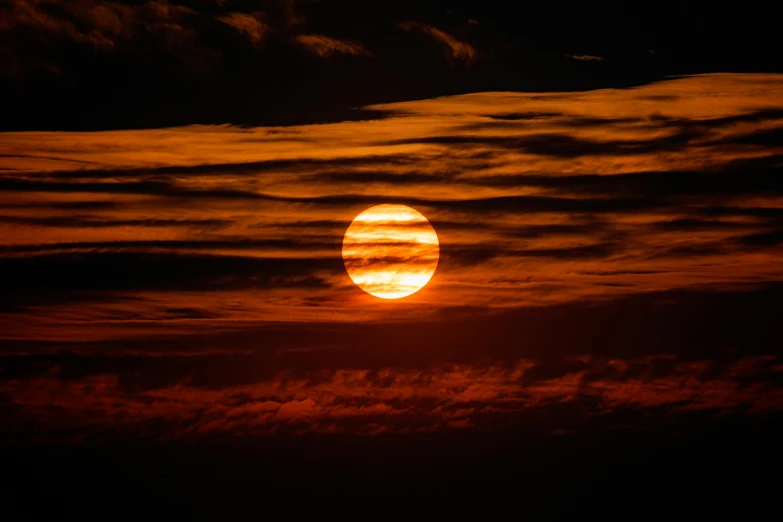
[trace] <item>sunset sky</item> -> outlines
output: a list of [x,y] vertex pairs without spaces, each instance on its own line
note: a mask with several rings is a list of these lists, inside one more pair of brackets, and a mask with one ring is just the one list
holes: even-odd
[[[125,2],[62,0],[12,0],[0,8],[0,268],[0,446],[8,471],[10,505],[23,514],[105,513],[100,502],[83,498],[85,489],[113,504],[140,497],[139,512],[214,518],[251,514],[252,498],[437,498],[452,506],[461,497],[528,503],[536,521],[580,514],[584,506],[631,521],[651,503],[666,511],[684,503],[699,513],[722,513],[721,503],[699,504],[696,490],[735,500],[738,511],[770,505],[775,486],[761,477],[783,462],[778,441],[783,431],[783,353],[780,342],[783,283],[783,67],[771,15],[751,8],[706,11],[690,3],[663,2],[630,9],[614,2],[569,9],[541,5],[512,8],[494,1],[376,3],[332,0]],[[416,212],[353,220],[375,205],[406,205]],[[401,270],[404,286],[390,289],[387,274]],[[609,508],[599,499],[615,491]]]

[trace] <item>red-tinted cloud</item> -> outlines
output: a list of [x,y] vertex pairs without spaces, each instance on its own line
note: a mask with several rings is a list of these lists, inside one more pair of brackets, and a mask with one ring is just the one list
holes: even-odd
[[477,51],[467,42],[461,41],[447,33],[436,28],[430,25],[418,22],[404,22],[397,25],[401,28],[407,31],[411,31],[416,30],[424,33],[443,46],[446,56],[452,59],[469,63],[475,60],[479,55]]
[[[534,410],[544,412],[566,403],[598,415],[612,416],[616,411],[649,412],[664,409],[668,418],[699,410],[725,414],[740,413],[749,409],[756,414],[783,410],[783,389],[764,378],[777,361],[776,357],[746,358],[721,368],[708,361],[679,362],[674,358],[652,358],[637,360],[607,360],[585,356],[572,361],[583,369],[537,379],[536,372],[550,372],[545,363],[523,360],[509,366],[451,365],[427,370],[383,369],[375,371],[339,370],[295,377],[284,372],[269,380],[245,386],[210,389],[184,384],[142,391],[125,388],[113,375],[98,375],[77,380],[63,380],[57,373],[29,380],[9,380],[1,388],[15,412],[8,421],[13,431],[26,431],[32,426],[45,437],[63,437],[70,433],[105,435],[118,432],[146,437],[180,438],[219,434],[235,436],[278,432],[379,434],[389,432],[407,433],[488,425]],[[667,359],[672,363],[666,373],[655,376],[656,368]],[[155,430],[148,427],[153,420],[159,424]]]
[[308,51],[321,57],[326,58],[335,54],[339,54],[359,56],[373,56],[364,46],[359,43],[351,41],[336,39],[322,35],[312,34],[302,34],[295,37],[295,42]]

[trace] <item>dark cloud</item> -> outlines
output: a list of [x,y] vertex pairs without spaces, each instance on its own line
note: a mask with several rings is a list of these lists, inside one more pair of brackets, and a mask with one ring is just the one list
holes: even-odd
[[397,266],[415,268],[419,266],[427,267],[432,265],[432,261],[412,256],[397,256],[391,255],[387,256],[379,255],[378,256],[370,255],[358,257],[345,255],[344,260],[345,266],[350,270],[356,270],[364,268],[380,269]]
[[[767,109],[751,110],[738,114],[710,118],[688,119],[670,117],[657,113],[650,115],[648,119],[657,124],[663,124],[670,127],[687,128],[698,128],[705,129],[726,127],[740,123],[757,123],[776,120],[783,119],[783,110],[775,108]],[[654,98],[655,102],[661,98]]]
[[781,167],[777,165],[764,166],[763,163],[771,164],[779,162],[779,158],[775,157],[762,160],[736,161],[728,165],[701,171],[636,172],[613,175],[576,175],[560,176],[527,174],[519,175],[479,176],[460,179],[467,183],[479,185],[504,187],[527,186],[550,188],[562,193],[592,196],[603,196],[640,197],[670,199],[681,196],[694,196],[711,197],[723,195],[728,197],[753,194],[764,195],[779,194],[783,188],[780,175]]
[[49,181],[29,179],[0,179],[0,191],[29,192],[92,193],[154,195],[176,197],[230,199],[270,199],[262,195],[247,191],[225,189],[227,190],[194,190],[171,183],[162,181],[84,182]]
[[[211,229],[225,227],[229,225],[232,221],[217,219],[111,219],[101,220],[87,217],[71,216],[45,217],[15,216],[0,215],[0,223],[27,225],[37,227],[91,227],[100,228],[123,227],[194,227]],[[107,208],[99,205],[98,208]],[[89,207],[94,210],[97,207]]]
[[[454,201],[449,201],[410,197],[398,198],[401,203],[417,204],[441,208],[533,212],[561,211],[586,212],[614,212],[639,210],[670,205],[676,196],[725,196],[730,199],[739,195],[780,193],[783,186],[778,175],[779,167],[757,170],[750,161],[746,169],[739,163],[721,172],[644,172],[611,176],[595,175],[550,176],[538,175],[511,175],[459,178],[460,182],[476,185],[517,187],[522,186],[535,186],[555,189],[564,193],[589,195],[590,199],[579,200],[536,196],[514,196]],[[360,195],[339,195],[315,197],[288,197],[231,189],[197,189],[166,181],[80,182],[45,180],[30,177],[23,179],[0,179],[0,189],[7,190],[41,192],[74,192],[120,194],[145,194],[173,197],[283,201],[339,206],[388,202],[388,196]],[[436,182],[442,176],[414,173],[338,172],[312,175],[314,179],[321,177],[323,181],[380,182]],[[615,196],[612,200],[594,196]],[[760,211],[774,214],[774,209]],[[734,173],[743,171],[741,178]],[[247,167],[239,165],[238,172]],[[85,204],[102,205],[97,202]]]
[[[193,165],[182,165],[151,168],[142,167],[121,169],[96,169],[62,170],[50,172],[27,173],[32,177],[50,177],[56,179],[74,180],[104,178],[141,178],[150,177],[157,179],[173,176],[197,177],[203,175],[227,174],[238,175],[253,175],[278,172],[325,171],[354,168],[360,166],[388,166],[412,164],[417,160],[407,155],[390,154],[388,155],[349,157],[326,159],[299,158],[283,160],[268,160],[227,163],[201,163]],[[379,116],[388,113],[384,111],[367,111]]]
[[307,51],[322,58],[327,58],[334,55],[347,55],[371,57],[373,54],[358,42],[349,41],[337,39],[322,35],[309,34],[297,35],[295,41]]
[[733,249],[723,241],[708,241],[695,241],[684,244],[677,244],[673,246],[665,246],[653,249],[643,254],[642,257],[653,259],[685,259],[703,256],[705,257],[710,256],[730,253]]
[[169,240],[129,241],[120,240],[105,242],[74,242],[18,245],[0,247],[0,251],[7,254],[17,254],[69,250],[79,250],[92,252],[129,251],[162,250],[211,250],[228,249],[261,251],[275,249],[282,249],[306,251],[317,250],[336,250],[341,243],[340,238],[325,238],[321,236],[306,236],[300,235],[296,238],[276,239],[271,238],[254,240],[242,238],[238,239]]
[[[470,309],[452,311],[447,322],[442,317],[408,320],[403,328],[400,323],[304,323],[252,325],[232,332],[204,332],[198,335],[172,335],[164,345],[150,345],[146,338],[74,343],[45,343],[50,348],[93,354],[88,357],[110,362],[125,356],[129,365],[136,355],[149,357],[149,364],[167,353],[173,354],[171,365],[185,356],[202,354],[206,361],[223,358],[228,366],[235,352],[248,349],[247,358],[268,362],[250,365],[237,358],[237,366],[264,375],[282,370],[302,371],[396,367],[428,367],[446,364],[511,363],[521,358],[547,361],[588,355],[592,357],[630,359],[651,356],[675,356],[682,361],[710,359],[719,360],[766,354],[783,355],[778,347],[767,342],[775,329],[775,303],[783,294],[780,284],[744,285],[725,291],[678,291],[643,293],[616,299],[598,299],[585,302],[504,310],[489,314]],[[204,363],[203,370],[215,373],[198,378],[204,383],[221,382],[230,384],[232,371],[212,368],[212,363]],[[51,355],[33,355],[52,350],[38,346],[21,351],[34,356],[13,356],[18,360],[50,359]],[[429,349],[422,352],[416,339],[427,339]],[[6,347],[18,349],[26,344],[3,341]],[[151,370],[137,378],[155,378],[156,372]],[[110,367],[98,366],[93,372],[109,372]],[[56,356],[51,364],[64,365]],[[227,352],[220,356],[214,355],[214,350]],[[173,379],[160,386],[177,382]]]
[[590,235],[603,231],[606,227],[598,223],[586,223],[581,225],[574,224],[528,225],[517,228],[509,228],[504,234],[512,237],[523,238],[537,238],[559,236],[567,236]]
[[467,200],[436,201],[407,198],[403,200],[411,203],[453,210],[462,210],[496,212],[534,213],[539,212],[572,212],[579,213],[583,212],[600,213],[626,212],[631,213],[642,212],[648,209],[666,207],[666,203],[641,198],[637,199],[626,199],[616,198],[612,199],[596,198],[584,199],[531,196],[500,196],[496,197]]
[[586,62],[600,62],[604,61],[604,57],[600,56],[596,56],[585,54],[581,55],[569,55],[566,57],[576,60]]
[[657,222],[651,225],[651,229],[666,231],[698,231],[721,230],[729,229],[740,230],[755,226],[755,224],[750,224],[727,221],[706,220],[690,218],[681,218],[673,220]]
[[[198,189],[163,181],[87,182],[47,181],[37,179],[7,179],[0,179],[0,190],[23,192],[42,192],[128,194],[151,195],[180,198],[198,198],[236,200],[259,200],[347,207],[388,203],[390,196],[349,194],[308,197],[282,196],[232,189]],[[486,198],[459,200],[440,200],[411,197],[395,197],[398,203],[456,210],[519,212],[622,212],[640,212],[646,209],[667,206],[666,202],[641,198],[631,199],[606,199],[602,198],[580,199],[534,196],[502,196]]]
[[247,39],[256,48],[261,48],[269,32],[269,27],[266,25],[264,13],[260,12],[250,13],[232,12],[218,17],[218,20],[230,26]]
[[718,207],[714,206],[705,206],[694,210],[704,216],[716,217],[733,216],[743,216],[750,217],[767,218],[779,220],[783,218],[783,209],[771,207],[750,207],[722,206]]
[[780,147],[783,143],[783,127],[780,128],[757,131],[752,133],[717,141],[720,144],[733,144],[754,145],[762,147]]
[[514,257],[547,257],[561,259],[598,259],[608,257],[622,251],[620,245],[613,243],[602,243],[575,247],[542,249],[533,249],[505,252],[502,254]]
[[325,229],[330,230],[347,228],[348,224],[347,222],[335,220],[315,220],[313,221],[300,221],[292,222],[274,223],[274,225],[263,223],[255,226],[255,228],[271,228],[271,227],[287,229],[291,228],[312,229]]
[[534,121],[545,120],[550,118],[563,116],[563,113],[553,112],[515,112],[517,113],[494,114],[489,114],[486,116],[494,120],[509,121]]
[[336,183],[436,183],[452,177],[447,175],[419,173],[417,172],[407,172],[401,173],[372,170],[359,172],[341,171],[312,174],[311,181],[318,181]]
[[71,296],[75,294],[84,294],[91,300],[90,294],[111,295],[116,292],[149,290],[156,291],[174,290],[199,291],[262,288],[308,285],[323,286],[326,282],[308,276],[311,270],[343,270],[340,257],[319,259],[246,257],[223,255],[189,254],[99,251],[98,246],[93,244],[91,251],[86,252],[0,258],[5,292],[4,307]]
[[52,202],[30,201],[21,202],[9,201],[0,202],[0,208],[9,209],[47,209],[77,211],[89,211],[112,210],[123,207],[122,203],[111,201],[58,201]]
[[608,257],[622,252],[622,246],[612,243],[600,243],[589,245],[559,248],[526,249],[522,250],[509,249],[507,245],[499,244],[482,247],[472,246],[468,247],[454,246],[443,246],[442,253],[445,263],[455,263],[460,266],[479,265],[497,257],[524,258],[549,258],[565,260],[592,259],[599,259]]
[[682,130],[669,136],[647,140],[627,140],[601,141],[586,139],[564,134],[536,134],[518,137],[490,136],[440,136],[400,140],[394,143],[416,143],[442,145],[496,147],[534,154],[570,158],[598,155],[622,155],[645,154],[652,152],[664,152],[684,149],[694,139],[702,135],[694,130]]
[[469,43],[459,40],[445,32],[437,28],[430,25],[418,22],[412,22],[408,21],[397,24],[402,30],[411,31],[417,30],[427,35],[443,46],[446,56],[452,59],[469,63],[478,58],[479,54]]
[[[350,108],[374,103],[477,91],[544,91],[626,87],[672,75],[712,71],[777,71],[781,61],[774,52],[773,23],[753,9],[746,13],[710,12],[706,24],[701,10],[670,5],[627,9],[563,10],[553,6],[526,7],[473,1],[451,10],[414,0],[399,1],[393,11],[360,5],[352,0],[331,0],[325,3],[267,1],[251,5],[193,0],[177,3],[66,2],[58,0],[14,0],[3,7],[0,41],[0,86],[5,97],[13,99],[2,123],[5,129],[137,127],[230,121],[236,123],[312,121],[350,117]],[[376,60],[324,60],[302,52],[302,38],[315,50],[355,54],[371,48]],[[565,56],[605,57],[599,68]],[[738,27],[748,28],[731,45],[720,43]],[[448,64],[471,62],[472,67],[453,67]],[[574,49],[588,49],[590,54],[574,54]],[[400,34],[401,25],[412,34]],[[701,43],[713,42],[708,50]]]
[[745,235],[738,240],[745,245],[761,247],[771,247],[780,245],[783,241],[783,230],[776,230],[771,232]]

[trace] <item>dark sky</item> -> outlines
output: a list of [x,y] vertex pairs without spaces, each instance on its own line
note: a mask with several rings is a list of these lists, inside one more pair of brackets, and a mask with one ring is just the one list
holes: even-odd
[[781,69],[776,20],[765,3],[719,4],[704,2],[510,2],[489,0],[457,2],[401,1],[386,3],[344,0],[315,1],[271,0],[249,1],[131,2],[11,0],[0,7],[0,85],[4,104],[3,130],[138,128],[203,123],[261,124],[318,121],[347,117],[350,109],[370,104],[492,90],[539,91],[576,90],[637,85],[670,75],[712,72],[775,72]]
[[[486,520],[504,511],[533,520],[756,517],[776,507],[783,429],[783,361],[779,322],[783,289],[783,71],[776,18],[760,4],[721,6],[688,2],[588,3],[268,1],[116,2],[13,0],[0,6],[0,291],[0,503],[12,519],[113,518],[234,519],[267,516],[271,513],[418,516],[423,502],[440,518],[474,509]],[[343,235],[357,214],[380,203],[408,205],[427,217],[439,238],[438,270],[424,289],[398,301],[364,294],[349,278],[342,259]]]

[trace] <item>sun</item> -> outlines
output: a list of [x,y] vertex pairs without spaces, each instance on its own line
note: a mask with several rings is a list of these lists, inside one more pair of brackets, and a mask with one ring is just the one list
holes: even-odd
[[356,217],[346,231],[343,243],[342,254],[346,269],[353,282],[369,294],[384,299],[399,299],[417,292],[429,282],[436,270],[439,258],[439,241],[434,228],[422,214],[410,207],[396,204],[384,204],[369,208]]

